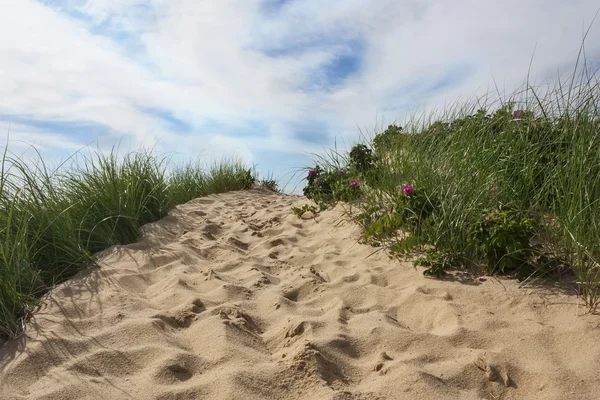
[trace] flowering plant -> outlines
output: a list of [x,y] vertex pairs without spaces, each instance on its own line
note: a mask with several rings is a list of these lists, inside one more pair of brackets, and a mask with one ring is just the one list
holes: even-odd
[[352,201],[359,197],[361,193],[359,181],[352,177],[354,170],[353,168],[345,169],[338,169],[324,170],[318,165],[314,168],[309,170],[307,176],[307,184],[303,190],[305,196],[320,203],[325,203],[333,201]]
[[416,188],[412,185],[404,185],[402,188],[402,194],[398,198],[396,209],[404,226],[412,233],[417,235],[421,235],[424,224],[429,222],[435,209],[434,203],[425,188]]

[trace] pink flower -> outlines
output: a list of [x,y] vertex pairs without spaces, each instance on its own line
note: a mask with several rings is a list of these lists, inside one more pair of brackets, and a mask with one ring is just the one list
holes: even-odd
[[524,112],[523,110],[516,110],[515,112],[514,110],[513,116],[513,120],[516,119],[520,119],[522,116]]
[[311,169],[311,170],[308,171],[308,177],[313,177],[315,175],[315,171]]
[[344,174],[344,173],[343,169],[340,169],[339,172],[339,176],[343,176]]
[[414,190],[412,185],[405,185],[407,186],[403,186],[402,190],[405,196],[411,196],[413,194]]
[[317,185],[320,184],[320,179],[316,179],[315,182]]
[[353,187],[358,187],[359,183],[357,180],[352,180],[351,182],[350,180],[350,185]]

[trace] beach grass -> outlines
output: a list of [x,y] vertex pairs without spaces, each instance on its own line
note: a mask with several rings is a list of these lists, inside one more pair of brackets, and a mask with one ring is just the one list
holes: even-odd
[[155,156],[148,152],[131,153],[119,158],[116,150],[106,155],[101,152],[75,155],[57,169],[50,169],[38,155],[36,163],[14,155],[6,148],[3,154],[0,178],[0,339],[9,339],[22,332],[26,319],[40,303],[40,297],[55,285],[71,277],[94,262],[93,254],[114,245],[132,243],[138,239],[140,226],[163,217],[174,206],[205,195],[249,188],[257,179],[256,173],[237,159],[227,159],[205,166],[191,163],[181,166],[173,166],[167,158]]
[[[457,102],[440,110],[413,115],[405,121],[391,125],[353,147],[351,152],[342,153],[337,149],[315,156],[308,173],[305,194],[319,203],[345,201],[353,206],[352,218],[363,227],[365,240],[385,249],[393,256],[420,255],[416,264],[427,266],[426,273],[441,276],[450,268],[477,267],[489,274],[503,273],[513,275],[527,283],[539,278],[562,279],[571,274],[566,280],[574,286],[591,311],[600,303],[600,82],[597,72],[580,59],[572,75],[534,86],[526,82],[520,90],[505,97],[496,92],[464,102]],[[346,196],[352,181],[358,182],[351,197]]]

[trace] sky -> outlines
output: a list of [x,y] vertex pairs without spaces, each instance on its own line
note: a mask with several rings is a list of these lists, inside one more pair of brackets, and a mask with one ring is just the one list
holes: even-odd
[[[359,140],[360,132],[374,132],[417,111],[435,108],[492,89],[510,93],[522,85],[528,74],[536,83],[572,71],[584,35],[600,6],[595,0],[119,0],[0,0],[0,132],[0,144],[18,155],[32,147],[50,162],[88,148],[110,151],[116,145],[122,152],[146,149],[180,160],[218,160],[225,156],[237,156],[264,176],[272,175],[285,185],[296,170],[309,166],[311,153],[319,153],[336,145],[341,149]],[[593,62],[600,62],[600,21],[594,22],[585,44],[586,57]],[[293,191],[294,180],[286,188]]]

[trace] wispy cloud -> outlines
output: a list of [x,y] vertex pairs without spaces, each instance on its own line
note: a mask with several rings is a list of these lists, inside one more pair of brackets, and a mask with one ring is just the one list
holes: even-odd
[[[205,3],[194,0],[0,0],[0,127],[11,125],[12,137],[35,142],[50,156],[91,143],[125,143],[133,148],[143,146],[188,157],[237,153],[244,159],[283,175],[307,154],[331,145],[336,138],[350,142],[359,135],[357,127],[372,127],[383,113],[390,121],[424,105],[435,106],[459,96],[487,89],[492,81],[510,93],[523,82],[535,53],[529,77],[538,81],[571,69],[585,30],[599,6],[594,0],[544,0],[495,2],[427,0],[353,0],[325,2],[321,0],[225,0]],[[595,23],[586,43],[586,54],[592,63],[600,60],[600,23]]]

